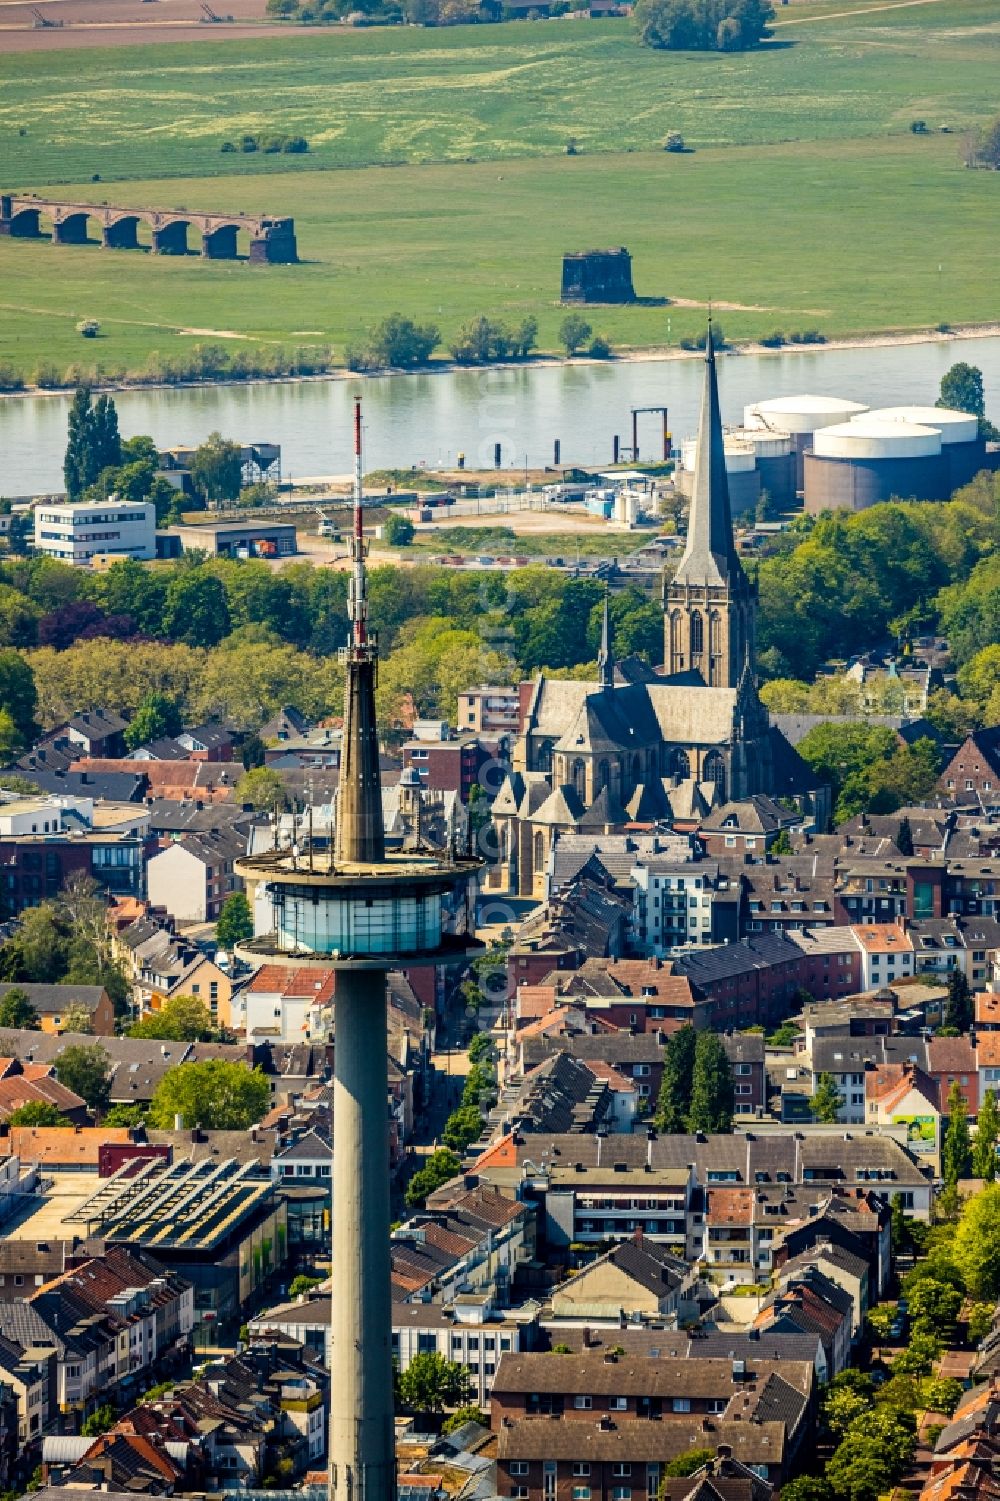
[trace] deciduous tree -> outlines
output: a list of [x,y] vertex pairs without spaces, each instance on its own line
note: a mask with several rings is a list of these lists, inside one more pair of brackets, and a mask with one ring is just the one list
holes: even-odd
[[244,892],[232,892],[223,905],[216,926],[216,939],[222,949],[232,949],[238,944],[252,938],[254,930],[253,916],[249,901]]
[[265,1112],[270,1101],[270,1088],[267,1078],[259,1068],[250,1069],[246,1064],[217,1059],[185,1063],[165,1074],[154,1093],[149,1112],[149,1122],[155,1129],[172,1129],[177,1116],[181,1117],[184,1128],[244,1130],[259,1121]]
[[74,1045],[66,1048],[58,1055],[56,1062],[56,1074],[59,1082],[82,1098],[95,1114],[103,1111],[108,1105],[113,1071],[111,1063],[105,1050],[99,1043]]

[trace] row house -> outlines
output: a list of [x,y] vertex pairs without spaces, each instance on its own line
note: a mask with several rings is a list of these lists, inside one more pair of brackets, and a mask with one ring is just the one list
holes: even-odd
[[558,1418],[570,1429],[608,1416],[618,1423],[649,1419],[667,1426],[678,1420],[687,1428],[693,1419],[708,1417],[721,1421],[757,1423],[773,1419],[779,1408],[785,1420],[785,1452],[793,1454],[811,1425],[814,1409],[815,1370],[810,1362],[771,1362],[759,1359],[751,1365],[723,1358],[683,1359],[620,1356],[608,1350],[602,1354],[587,1352],[564,1354],[537,1352],[504,1355],[500,1363],[491,1399],[491,1425],[495,1431],[510,1423],[532,1417]]
[[609,1067],[618,1075],[630,1081],[636,1091],[640,1108],[646,1112],[651,1109],[659,1095],[664,1064],[664,1049],[667,1039],[666,1032],[648,1032],[636,1034],[595,1029],[543,1035],[529,1035],[527,1030],[520,1038],[519,1066],[522,1073],[536,1066],[539,1061],[557,1051],[565,1051],[593,1068],[598,1065]]
[[527,1418],[502,1424],[497,1433],[497,1494],[519,1501],[625,1501],[658,1501],[668,1463],[691,1451],[715,1448],[728,1459],[736,1460],[770,1485],[780,1484],[786,1473],[785,1427],[781,1421],[726,1422],[710,1417],[654,1423],[643,1420],[622,1421],[606,1416],[594,1421],[574,1423],[542,1418]]
[[57,1394],[56,1353],[53,1347],[26,1347],[0,1334],[0,1382],[13,1393],[17,1412],[16,1436],[19,1449],[24,1453],[39,1443],[44,1432],[49,1426],[55,1412]]
[[665,857],[647,856],[637,861],[631,872],[633,887],[633,909],[630,931],[631,944],[636,952],[662,956],[677,948],[733,942],[739,935],[739,885],[715,861],[677,862]]
[[488,1296],[459,1295],[448,1309],[437,1304],[394,1304],[392,1311],[392,1351],[396,1368],[403,1374],[418,1354],[437,1354],[443,1359],[461,1364],[468,1374],[471,1384],[471,1399],[484,1408],[491,1402],[498,1366],[505,1355],[521,1351],[529,1331],[523,1320],[513,1318],[494,1308]]
[[[981,1101],[979,1042],[984,1043],[984,1057],[993,1058],[996,1052],[986,1033],[983,1039],[973,1036],[952,1037],[872,1036],[827,1035],[814,1040],[809,1057],[812,1093],[818,1088],[821,1074],[830,1074],[842,1098],[838,1119],[847,1125],[884,1124],[918,1124],[925,1115],[946,1112],[949,1092],[954,1084],[959,1085],[971,1117],[976,1118]],[[915,1096],[907,1105],[907,1095],[892,1094],[898,1084],[907,1076]],[[989,1084],[997,1077],[991,1072]]]
[[767,1298],[755,1318],[754,1325],[764,1331],[785,1329],[817,1334],[823,1344],[831,1379],[850,1366],[853,1340],[853,1305],[851,1296],[815,1265],[808,1264],[790,1274]]
[[406,1289],[399,1301],[428,1301],[453,1302],[459,1293],[491,1294],[502,1307],[508,1302],[516,1268],[535,1258],[535,1221],[529,1205],[484,1183],[471,1187],[463,1180],[444,1187],[428,1199],[425,1212],[408,1221],[391,1237],[394,1290]]
[[689,1261],[705,1251],[705,1195],[718,1188],[751,1188],[779,1206],[774,1217],[763,1206],[755,1215],[763,1225],[789,1220],[780,1203],[794,1204],[797,1190],[824,1190],[829,1195],[848,1200],[874,1192],[887,1201],[899,1197],[908,1213],[925,1220],[929,1215],[933,1182],[894,1136],[874,1129],[845,1130],[843,1126],[812,1126],[799,1131],[756,1129],[728,1134],[600,1137],[573,1134],[552,1137],[508,1136],[477,1159],[469,1175],[515,1193],[538,1208],[538,1235],[552,1258],[565,1258],[573,1242],[595,1245],[633,1237],[637,1230]]

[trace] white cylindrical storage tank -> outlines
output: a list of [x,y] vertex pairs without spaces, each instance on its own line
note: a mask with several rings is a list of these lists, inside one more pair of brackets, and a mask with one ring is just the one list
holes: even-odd
[[941,435],[938,430],[924,425],[903,421],[887,421],[866,416],[850,421],[833,425],[816,432],[811,449],[817,456],[844,459],[889,459],[931,457],[941,453]]
[[[753,447],[739,439],[726,435],[724,439],[725,462],[727,474],[746,472],[755,468],[755,456]],[[697,437],[691,437],[683,441],[681,451],[683,468],[690,473],[694,473],[697,445]]]
[[950,409],[925,406],[900,406],[874,410],[868,414],[871,419],[888,422],[902,422],[936,429],[940,432],[942,445],[975,442],[979,436],[979,419],[974,415]]
[[795,436],[811,434],[826,426],[847,421],[869,409],[865,404],[839,397],[817,396],[807,394],[772,398],[744,406],[744,426],[748,428],[770,428]]
[[731,435],[739,443],[749,445],[758,459],[782,457],[791,452],[791,439],[789,434],[763,428],[748,428],[744,427]]

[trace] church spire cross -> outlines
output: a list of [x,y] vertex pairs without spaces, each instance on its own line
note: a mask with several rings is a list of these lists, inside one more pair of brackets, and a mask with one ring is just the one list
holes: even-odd
[[694,478],[686,547],[673,581],[700,586],[724,587],[738,579],[742,569],[735,551],[716,367],[713,329],[710,316],[706,336],[704,381],[696,450]]

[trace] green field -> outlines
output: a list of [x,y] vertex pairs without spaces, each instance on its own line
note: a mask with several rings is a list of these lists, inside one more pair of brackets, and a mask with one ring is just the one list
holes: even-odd
[[[546,22],[435,31],[399,29],[14,56],[0,60],[0,178],[5,186],[149,205],[293,214],[304,264],[290,269],[247,266],[0,240],[0,359],[30,373],[40,362],[100,361],[106,369],[138,369],[152,352],[178,353],[209,329],[267,344],[332,342],[337,351],[392,309],[438,322],[446,338],[473,313],[539,317],[542,347],[555,348],[561,252],[594,244],[628,244],[639,295],[743,304],[721,315],[727,332],[738,337],[816,327],[828,335],[1000,318],[1000,176],[960,166],[961,133],[1000,108],[1000,20],[996,0],[938,0],[868,13],[873,0],[781,8],[772,47],[748,56],[657,54],[636,47],[627,23]],[[593,322],[619,346],[663,345],[704,324],[700,309],[640,306],[596,311]],[[310,156],[220,153],[222,140],[278,130],[307,136]],[[697,149],[679,158],[657,149],[672,128]],[[73,326],[84,315],[102,321],[102,339],[84,345]],[[908,132],[917,117],[935,129],[922,138]],[[564,154],[572,136],[581,154]]]

